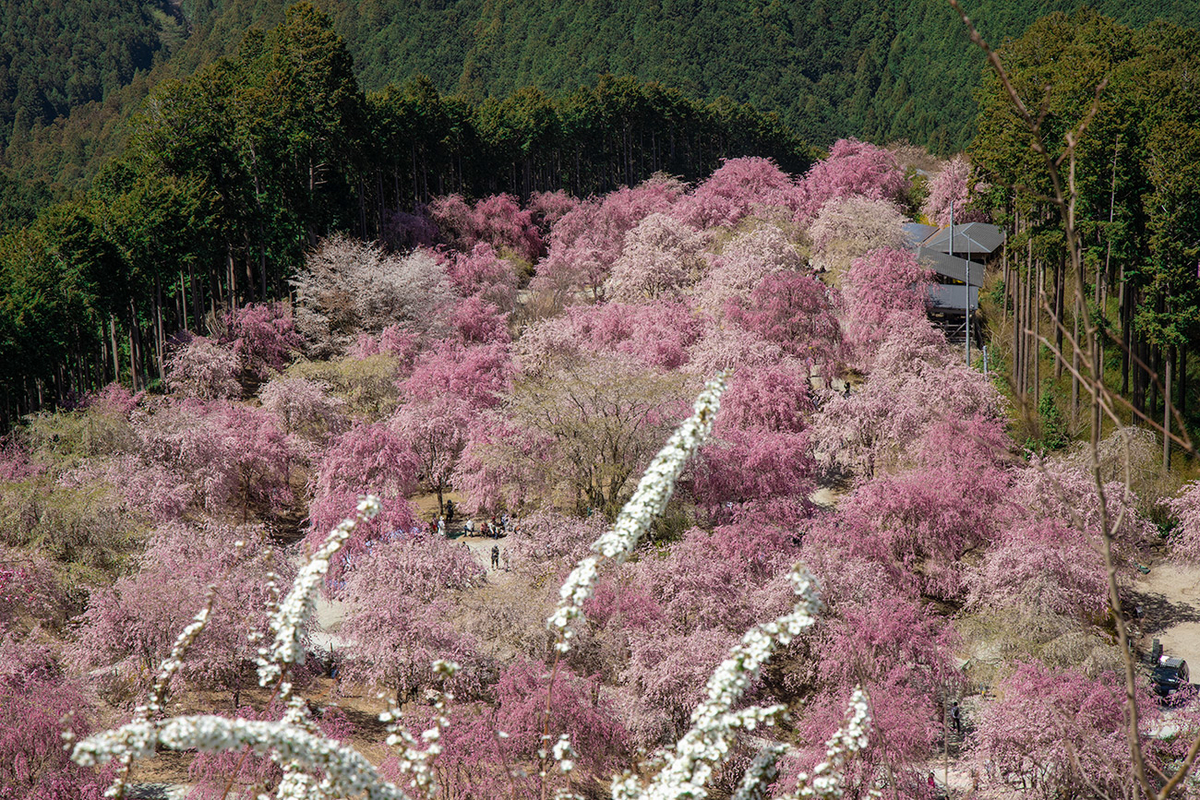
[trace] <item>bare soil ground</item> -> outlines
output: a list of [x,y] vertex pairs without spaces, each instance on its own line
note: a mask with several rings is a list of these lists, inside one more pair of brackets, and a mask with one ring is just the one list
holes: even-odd
[[[1200,566],[1158,559],[1152,562],[1148,573],[1139,573],[1133,587],[1133,603],[1141,607],[1141,617],[1130,624],[1130,632],[1140,650],[1149,653],[1154,638],[1160,639],[1165,655],[1185,659],[1193,671],[1200,669]],[[970,796],[975,786],[973,777],[963,763],[956,758],[962,741],[952,735],[948,767],[942,759],[931,759],[926,768],[932,772],[939,787],[947,787],[957,796]],[[999,800],[1021,796],[1016,790],[992,790],[975,794],[979,798],[995,798]],[[974,715],[983,698],[964,697],[963,706],[969,721]],[[1126,609],[1128,617],[1134,609]],[[1194,682],[1200,675],[1193,674]]]
[[1148,651],[1154,638],[1160,639],[1166,655],[1185,659],[1193,671],[1200,668],[1200,565],[1163,561],[1152,563],[1149,573],[1138,576],[1135,587],[1137,601],[1142,607],[1143,616],[1139,627],[1143,635],[1139,645]]

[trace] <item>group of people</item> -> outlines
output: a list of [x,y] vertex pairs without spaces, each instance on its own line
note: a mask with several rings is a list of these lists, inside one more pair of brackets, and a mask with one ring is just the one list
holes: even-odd
[[468,518],[464,523],[463,529],[466,535],[480,535],[489,538],[500,538],[518,529],[517,523],[506,514],[495,515],[477,524],[475,520]]

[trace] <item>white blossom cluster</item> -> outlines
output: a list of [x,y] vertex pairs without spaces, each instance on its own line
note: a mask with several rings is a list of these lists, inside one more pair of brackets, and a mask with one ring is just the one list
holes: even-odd
[[[836,731],[827,743],[826,759],[814,767],[812,776],[802,772],[798,777],[797,789],[780,800],[793,800],[817,798],[824,800],[836,800],[843,795],[842,770],[848,758],[866,748],[871,717],[869,703],[861,687],[856,687],[849,702],[849,718],[846,725]],[[875,795],[877,791],[873,790],[868,794]]]
[[161,712],[166,688],[186,651],[207,622],[212,597],[179,637],[160,669],[149,703],[137,709],[132,723],[85,738],[74,745],[72,759],[82,766],[94,766],[116,759],[125,767],[106,794],[111,797],[122,797],[129,765],[136,759],[152,756],[157,748],[211,752],[249,749],[273,759],[285,772],[275,796],[280,799],[311,800],[357,796],[381,800],[408,800],[406,793],[384,780],[362,754],[320,735],[309,716],[303,700],[292,697],[286,670],[302,656],[302,634],[315,606],[315,595],[334,555],[360,522],[379,513],[379,499],[369,496],[359,502],[356,517],[340,523],[300,571],[287,597],[273,609],[269,626],[275,635],[271,647],[261,649],[258,661],[260,682],[265,686],[275,683],[279,696],[288,705],[281,721],[260,721],[205,715],[153,720],[150,714]]
[[195,616],[192,622],[183,629],[177,638],[168,657],[162,663],[148,702],[144,709],[139,709],[135,716],[144,717],[162,712],[164,698],[172,678],[182,665],[182,657],[207,624],[214,598],[214,591],[210,587],[205,604]]
[[708,438],[720,405],[720,398],[726,387],[726,375],[722,373],[709,381],[694,403],[693,414],[679,426],[648,467],[629,501],[623,507],[612,528],[600,537],[590,548],[600,556],[589,556],[581,560],[560,588],[560,604],[548,621],[548,627],[558,635],[557,650],[567,652],[572,633],[569,627],[572,620],[582,617],[582,606],[593,593],[599,558],[608,558],[620,563],[630,555],[655,518],[664,511],[673,493],[677,481],[687,463]]
[[[400,714],[393,701],[389,701],[389,709],[379,715],[380,721],[388,723],[386,743],[390,746],[402,745],[398,758],[400,771],[411,774],[410,786],[418,791],[427,800],[433,800],[437,795],[438,786],[430,763],[442,752],[441,737],[443,731],[449,723],[446,713],[447,705],[454,697],[452,693],[438,691],[434,708],[433,726],[421,733],[420,740],[425,743],[423,750],[417,738],[399,724]],[[453,661],[436,660],[432,665],[434,672],[446,679],[455,676],[461,667]]]
[[784,745],[778,744],[773,744],[762,749],[747,769],[743,776],[738,788],[732,796],[730,800],[758,800],[764,796],[764,789],[777,775],[776,765],[779,757],[786,753],[788,748]]
[[356,517],[344,520],[333,529],[322,544],[296,576],[292,588],[268,621],[275,638],[269,647],[260,649],[257,661],[260,685],[266,687],[280,680],[285,665],[296,663],[303,654],[303,636],[307,622],[314,612],[316,593],[329,569],[331,560],[360,522],[374,518],[381,510],[380,500],[372,495],[359,500]]
[[[105,761],[115,753],[132,752],[135,758],[153,755],[156,744],[177,751],[194,749],[205,752],[239,750],[246,746],[284,766],[292,762],[302,768],[310,780],[291,780],[279,787],[276,797],[310,800],[314,797],[365,797],[374,800],[409,800],[404,792],[386,781],[361,754],[336,742],[283,722],[239,719],[202,715],[171,718],[158,724],[137,722],[87,738],[76,745],[73,759],[82,766],[92,766]],[[310,779],[317,771],[325,774],[320,780]]]
[[574,762],[576,755],[571,744],[570,737],[568,733],[562,733],[552,749],[552,754],[560,769],[564,774],[568,774],[574,769]]
[[760,725],[771,724],[784,709],[781,705],[733,710],[734,706],[757,676],[777,645],[786,645],[812,624],[821,603],[811,576],[800,566],[790,574],[798,600],[790,612],[772,621],[752,627],[714,672],[707,683],[707,696],[692,713],[692,726],[674,746],[663,768],[644,790],[634,776],[627,776],[614,780],[612,790],[613,800],[699,800],[707,795],[705,786],[715,766],[726,757],[738,730],[753,730]]

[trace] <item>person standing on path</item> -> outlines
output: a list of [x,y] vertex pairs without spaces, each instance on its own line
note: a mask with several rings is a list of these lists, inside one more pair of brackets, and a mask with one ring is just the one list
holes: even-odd
[[491,564],[492,568],[498,568],[500,561],[500,550],[498,545],[493,545],[491,552]]

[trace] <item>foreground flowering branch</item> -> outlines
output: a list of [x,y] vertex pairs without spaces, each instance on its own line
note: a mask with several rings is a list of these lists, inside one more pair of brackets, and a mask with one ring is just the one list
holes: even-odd
[[[792,800],[816,798],[831,800],[842,797],[842,772],[846,762],[855,754],[866,748],[868,741],[868,730],[871,720],[870,707],[867,697],[860,687],[856,687],[849,701],[849,718],[845,726],[838,729],[828,741],[825,760],[814,767],[812,777],[802,772],[798,777],[797,790],[779,800]],[[878,796],[877,790],[870,790],[869,795]]]
[[[277,695],[288,704],[283,720],[277,722],[232,719],[211,715],[179,717],[163,720],[151,719],[162,712],[166,686],[179,667],[189,645],[204,629],[211,601],[179,636],[169,657],[162,663],[149,704],[139,709],[133,723],[89,737],[76,744],[71,758],[82,766],[94,766],[117,758],[125,768],[107,794],[113,797],[123,797],[128,766],[136,759],[153,755],[158,746],[176,750],[194,749],[206,752],[235,751],[245,747],[268,756],[283,767],[285,775],[277,793],[277,797],[318,798],[362,795],[383,800],[408,800],[403,791],[383,780],[371,764],[356,751],[316,734],[301,701],[291,697],[289,669],[303,658],[302,635],[315,609],[315,596],[334,556],[360,523],[379,514],[380,500],[370,495],[359,502],[356,516],[337,525],[298,574],[288,595],[271,614],[269,626],[274,635],[271,644],[260,649],[258,663],[260,685],[276,687]],[[311,775],[319,771],[325,774],[318,782]]]
[[[761,667],[779,646],[785,646],[813,624],[821,603],[811,576],[800,566],[790,574],[798,600],[790,612],[772,621],[751,628],[709,678],[706,699],[692,712],[692,726],[671,749],[665,766],[644,789],[635,777],[627,776],[614,781],[612,791],[614,800],[699,800],[707,795],[705,787],[714,769],[726,756],[739,730],[752,730],[761,725],[771,725],[786,708],[781,705],[737,709],[733,708],[760,673]],[[756,789],[755,780],[761,781],[768,776],[767,766],[756,761],[739,790],[739,795],[748,795]]]
[[[420,740],[425,743],[424,748],[412,733],[397,723],[401,714],[393,701],[389,701],[389,709],[380,714],[379,720],[387,724],[388,737],[385,742],[390,746],[402,745],[398,761],[400,772],[411,775],[410,786],[428,800],[432,800],[437,796],[438,786],[430,763],[442,752],[441,735],[449,723],[447,712],[448,703],[454,699],[453,694],[439,690],[435,696],[433,725],[421,733]],[[444,680],[451,678],[460,671],[460,666],[453,661],[437,660],[432,665],[434,672]]]
[[[245,750],[271,758],[284,769],[275,797],[315,800],[360,796],[373,800],[410,800],[409,795],[388,781],[359,753],[319,734],[302,699],[292,696],[289,670],[304,656],[303,632],[315,609],[315,597],[334,555],[361,521],[374,517],[380,509],[378,498],[368,497],[359,502],[357,516],[338,525],[300,571],[284,601],[272,605],[269,625],[273,641],[259,650],[258,669],[260,685],[273,688],[286,709],[280,721],[245,720],[206,715],[162,719],[166,689],[187,650],[206,624],[212,599],[177,639],[169,657],[163,662],[150,699],[130,724],[83,739],[75,745],[72,758],[83,767],[118,760],[124,767],[108,796],[122,797],[129,767],[135,759],[153,755],[157,748],[211,752]],[[778,646],[785,646],[813,624],[821,603],[812,579],[801,566],[790,573],[797,599],[791,612],[750,629],[708,680],[706,699],[692,713],[692,728],[665,754],[662,768],[646,786],[630,775],[613,779],[613,800],[702,800],[714,768],[727,756],[737,732],[775,723],[784,706],[734,708]],[[651,464],[611,530],[592,545],[598,555],[583,559],[562,587],[560,603],[548,626],[557,633],[559,657],[569,649],[570,622],[583,616],[582,605],[592,594],[599,558],[624,561],[669,500],[683,468],[708,437],[726,384],[723,374],[709,382],[696,401],[693,415],[683,422]],[[830,739],[826,760],[815,768],[811,781],[806,775],[788,800],[815,798],[835,800],[841,796],[841,770],[846,760],[866,745],[869,711],[864,694],[856,689],[851,701],[851,720]],[[429,766],[440,752],[449,694],[439,695],[433,726],[418,739],[395,724],[400,713],[393,705],[379,718],[388,724],[388,745],[401,745],[400,767],[422,799],[433,800],[439,790]],[[775,760],[788,748],[771,744],[750,766],[737,793],[738,800],[757,798],[775,774]],[[565,734],[552,748],[553,759],[565,774],[571,771],[575,756]],[[448,678],[459,668],[451,662],[435,662],[435,671]]]
[[709,381],[694,403],[693,414],[680,425],[651,462],[630,499],[621,510],[612,528],[593,543],[591,549],[600,555],[585,557],[568,576],[560,590],[560,602],[554,614],[548,619],[548,626],[557,636],[556,648],[561,653],[570,649],[571,621],[583,616],[582,606],[593,594],[600,558],[607,558],[621,564],[632,553],[654,519],[663,513],[686,464],[708,438],[720,405],[720,398],[726,387],[726,374],[721,373]]

